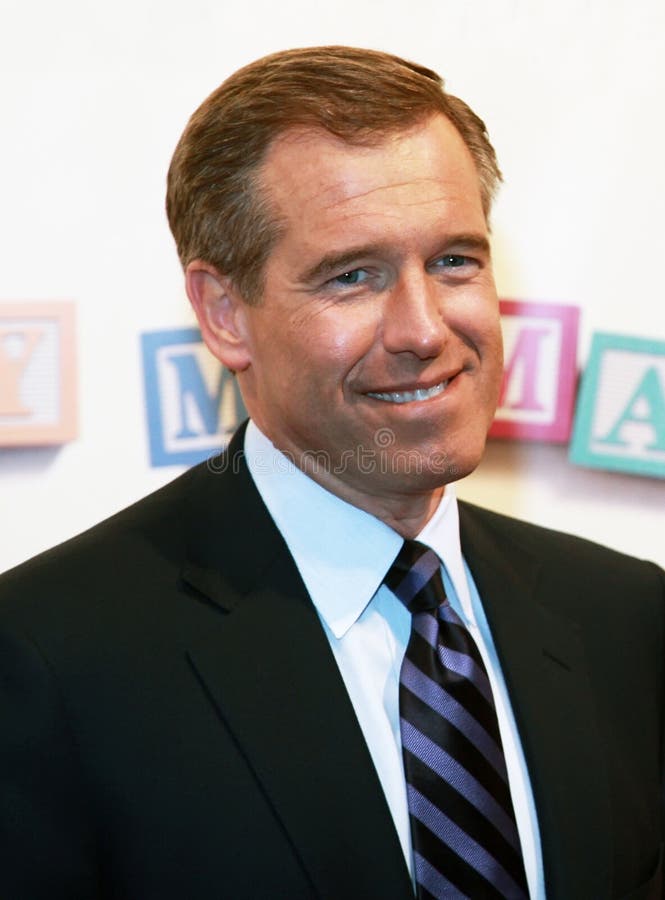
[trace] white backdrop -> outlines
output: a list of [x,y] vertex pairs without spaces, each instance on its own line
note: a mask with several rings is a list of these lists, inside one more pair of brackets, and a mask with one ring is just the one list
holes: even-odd
[[[349,43],[392,51],[435,68],[487,121],[506,180],[493,217],[498,288],[502,297],[573,304],[582,306],[581,365],[585,362],[594,329],[665,338],[665,304],[660,280],[665,232],[665,121],[665,4],[660,0],[425,0],[343,0],[319,5],[307,0],[234,4],[220,0],[116,0],[112,5],[79,0],[0,0],[0,253],[0,301],[74,299],[78,312],[80,439],[62,448],[0,450],[1,570],[90,525],[175,476],[178,468],[149,468],[139,332],[192,324],[163,207],[164,179],[170,156],[190,112],[235,68],[267,52],[298,45]],[[567,448],[494,441],[480,470],[458,486],[461,496],[522,517],[577,533],[665,564],[665,481],[582,469],[567,462]]]

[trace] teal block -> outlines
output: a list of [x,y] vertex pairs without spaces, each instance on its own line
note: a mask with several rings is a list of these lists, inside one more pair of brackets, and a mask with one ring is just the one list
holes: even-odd
[[571,461],[580,465],[665,479],[665,341],[597,332],[593,337],[589,359],[582,380],[577,405],[570,454]]

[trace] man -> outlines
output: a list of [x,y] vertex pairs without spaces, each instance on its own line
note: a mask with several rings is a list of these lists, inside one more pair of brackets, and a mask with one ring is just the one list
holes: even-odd
[[503,364],[488,237],[488,216],[499,173],[483,124],[431,71],[381,53],[345,48],[316,48],[273,55],[238,71],[195,112],[178,146],[169,172],[168,213],[203,336],[214,355],[236,373],[251,422],[236,435],[227,452],[76,539],[5,575],[0,587],[0,895],[17,900],[100,898],[295,898],[524,897],[594,900],[661,897],[664,580],[656,566],[457,502],[450,484],[479,464],[497,396]]

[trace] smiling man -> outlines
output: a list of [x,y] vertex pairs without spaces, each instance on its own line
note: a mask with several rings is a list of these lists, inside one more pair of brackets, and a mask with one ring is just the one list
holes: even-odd
[[479,465],[503,373],[500,329],[487,222],[500,173],[482,121],[427,68],[378,52],[330,46],[277,53],[236,72],[195,111],[177,147],[169,173],[167,207],[193,306],[210,352],[236,373],[250,419],[223,454],[85,534],[3,576],[0,591],[0,895],[19,900],[217,898],[240,900],[489,898],[570,900],[662,898],[662,810],[664,578],[657,566],[455,501],[453,482]]
[[[263,270],[262,301],[249,306],[230,279],[204,259],[187,264],[187,286],[207,343],[214,354],[237,373],[250,417],[273,444],[338,496],[380,518],[405,537],[415,537],[440,503],[447,472],[465,476],[478,465],[496,405],[502,362],[498,307],[491,266],[487,224],[476,165],[458,130],[442,113],[434,112],[368,146],[350,144],[317,126],[292,126],[272,143],[257,174],[258,187],[277,212],[282,229]],[[388,429],[393,441],[383,449],[383,465],[357,467],[360,454],[344,455],[350,448],[377,449],[375,437]],[[313,473],[306,463],[312,450],[323,451],[330,464]]]

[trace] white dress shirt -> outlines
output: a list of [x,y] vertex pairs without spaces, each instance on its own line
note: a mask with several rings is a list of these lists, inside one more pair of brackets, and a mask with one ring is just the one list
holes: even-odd
[[[402,757],[398,704],[399,673],[410,634],[411,615],[382,581],[402,545],[402,537],[380,520],[327,491],[290,462],[250,420],[245,437],[245,456],[255,485],[290,550],[324,628],[381,783],[409,868],[413,872],[410,830]],[[461,551],[457,503],[453,487],[447,486],[443,499],[417,539],[435,551],[443,561],[442,574],[448,599],[475,639],[486,666],[493,691],[531,900],[545,900],[541,845],[530,782],[503,675],[480,598]]]

